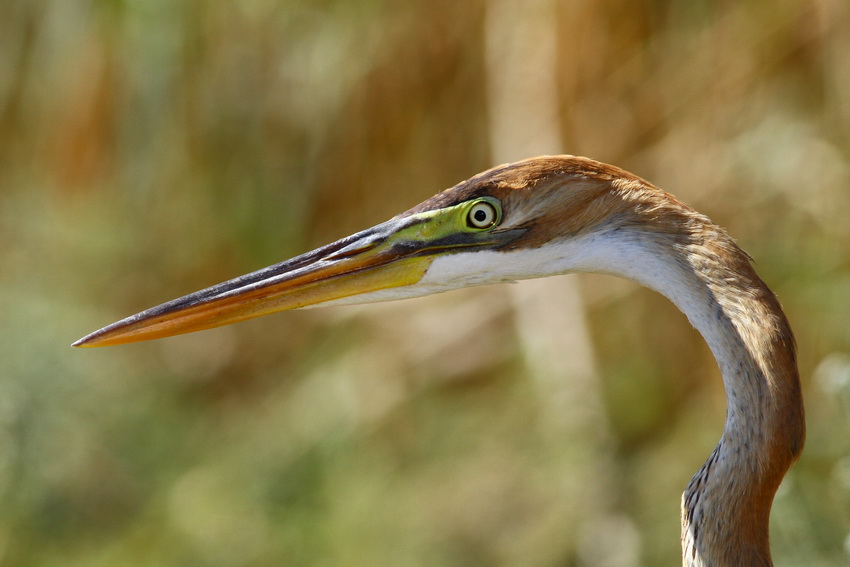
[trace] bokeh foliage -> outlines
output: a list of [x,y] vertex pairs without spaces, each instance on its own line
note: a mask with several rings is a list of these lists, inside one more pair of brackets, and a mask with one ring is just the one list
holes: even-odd
[[[78,352],[67,345],[81,335],[135,311],[279,260],[383,220],[490,165],[483,24],[486,0],[409,2],[378,0],[4,0],[0,8],[0,565],[236,566],[241,565],[677,565],[679,492],[719,438],[724,406],[719,374],[703,341],[665,299],[625,282],[599,276],[580,276],[594,348],[607,435],[566,438],[554,433],[515,327],[515,304],[503,286],[378,306],[297,312],[156,343]],[[558,123],[566,151],[618,164],[673,192],[729,229],[757,261],[758,270],[783,301],[798,336],[809,426],[808,448],[777,496],[772,523],[777,565],[846,565],[850,548],[850,37],[850,5],[844,0],[649,1],[565,1],[557,3]],[[603,449],[610,457],[599,477],[612,524],[587,526],[601,489],[572,468]]]

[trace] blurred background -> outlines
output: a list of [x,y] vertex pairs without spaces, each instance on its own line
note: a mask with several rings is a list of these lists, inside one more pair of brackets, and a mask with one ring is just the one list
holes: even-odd
[[719,372],[701,338],[666,299],[622,279],[585,275],[482,288],[403,302],[287,313],[195,335],[106,349],[78,350],[68,346],[80,336],[144,308],[279,261],[383,220],[496,163],[543,153],[574,153],[619,165],[665,188],[730,230],[782,301],[797,334],[808,415],[807,449],[776,496],[771,527],[776,565],[839,566],[850,557],[850,53],[850,5],[845,0],[629,1],[143,0],[3,0],[0,14],[0,564],[46,566],[415,566],[646,566],[679,564],[679,497],[720,436],[726,407]]

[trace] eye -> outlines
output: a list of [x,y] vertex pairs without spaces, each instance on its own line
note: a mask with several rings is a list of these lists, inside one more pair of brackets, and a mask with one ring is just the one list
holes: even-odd
[[468,211],[466,220],[468,227],[476,229],[486,229],[495,225],[499,220],[499,211],[496,205],[492,202],[488,200],[481,200],[472,205]]

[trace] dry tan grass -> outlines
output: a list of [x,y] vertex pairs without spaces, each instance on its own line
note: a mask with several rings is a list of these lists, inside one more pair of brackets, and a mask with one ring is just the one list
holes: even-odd
[[[143,308],[276,261],[384,219],[490,165],[484,39],[485,2],[270,2],[11,0],[0,4],[0,333],[0,565],[677,565],[679,492],[718,439],[724,411],[718,372],[699,336],[664,298],[609,277],[580,278],[604,408],[568,404],[555,407],[586,428],[581,436],[565,436],[517,332],[516,298],[499,287],[380,306],[294,313],[159,343],[83,352],[65,346],[84,333]],[[850,524],[850,222],[850,8],[845,1],[643,2],[560,2],[556,10],[558,122],[564,150],[617,164],[663,187],[730,230],[783,302],[798,338],[809,420],[808,448],[776,498],[772,528],[777,565],[845,565]],[[601,506],[609,512],[589,525],[584,519]]]

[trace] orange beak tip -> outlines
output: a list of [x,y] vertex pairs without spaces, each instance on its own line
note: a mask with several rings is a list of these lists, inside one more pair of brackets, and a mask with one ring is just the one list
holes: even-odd
[[104,346],[93,333],[92,335],[88,335],[81,338],[72,343],[71,346],[77,348],[93,348],[101,346]]

